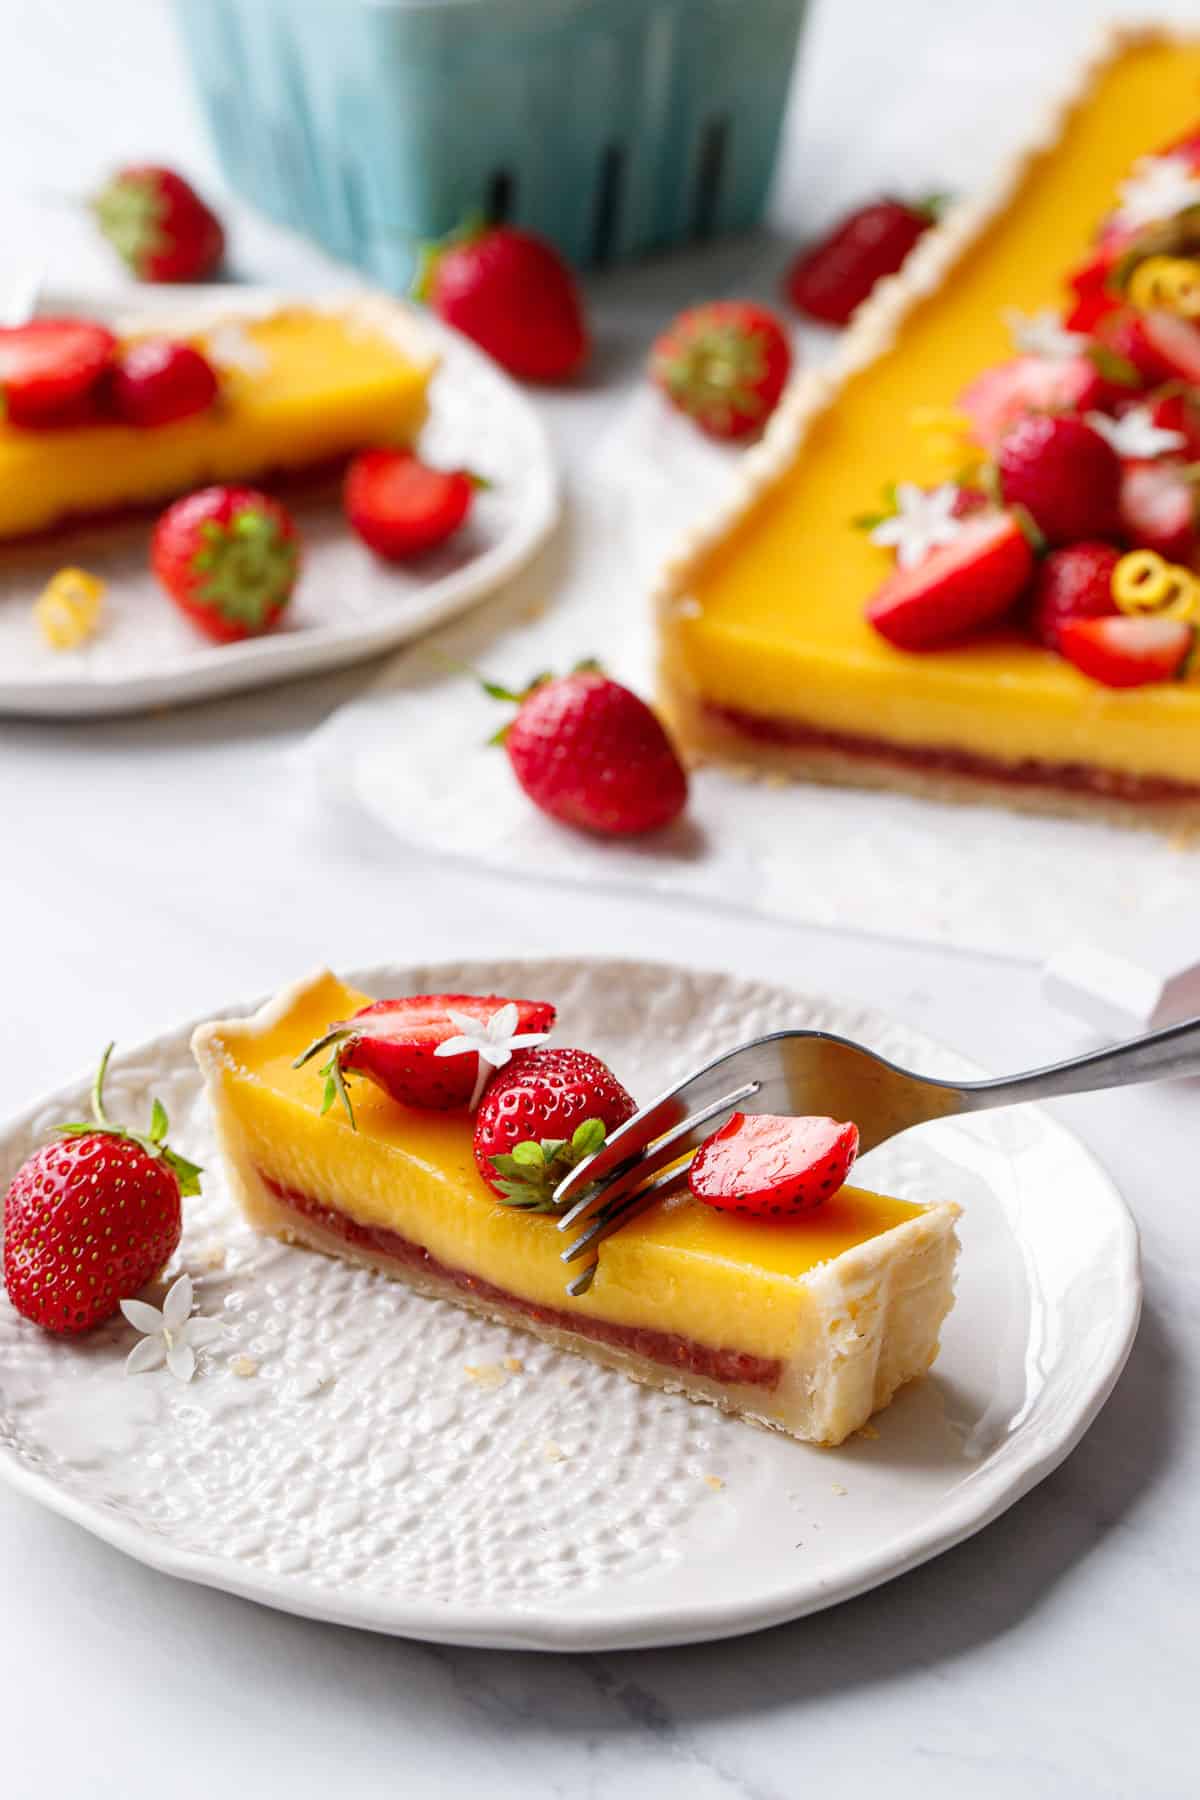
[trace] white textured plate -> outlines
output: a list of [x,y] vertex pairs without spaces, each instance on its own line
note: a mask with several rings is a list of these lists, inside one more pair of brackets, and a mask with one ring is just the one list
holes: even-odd
[[[283,626],[259,638],[233,645],[213,645],[191,626],[161,592],[147,565],[152,515],[64,530],[24,546],[0,546],[0,713],[99,716],[196,700],[342,666],[393,649],[474,604],[526,565],[558,519],[558,481],[545,432],[530,402],[499,369],[461,336],[414,307],[414,329],[429,339],[442,357],[419,447],[435,464],[470,467],[493,484],[477,498],[468,525],[445,547],[405,567],[389,566],[373,557],[346,526],[337,493],[283,492],[300,525],[306,556],[301,578]],[[41,639],[30,608],[51,574],[66,563],[80,565],[108,582],[103,628],[89,644],[73,652],[54,652]],[[289,297],[217,286],[137,298],[137,315],[179,315],[194,327],[207,316],[252,314]],[[54,311],[130,316],[131,302],[55,295]]]
[[[182,1028],[124,1057],[113,1068],[111,1100],[136,1114],[158,1092],[171,1110],[176,1141],[207,1164],[203,1199],[190,1203],[178,1265],[194,1274],[201,1313],[222,1317],[228,1329],[191,1384],[121,1372],[135,1334],[121,1322],[73,1343],[49,1339],[0,1300],[0,1470],[19,1487],[151,1566],[305,1615],[439,1641],[563,1650],[662,1644],[735,1634],[816,1610],[894,1576],[980,1529],[1056,1466],[1079,1439],[1111,1389],[1131,1345],[1141,1300],[1135,1227],[1110,1181],[1068,1132],[1032,1108],[938,1125],[864,1159],[863,1175],[912,1198],[952,1197],[964,1205],[960,1293],[933,1376],[907,1389],[872,1428],[835,1452],[798,1445],[654,1391],[362,1271],[254,1237],[233,1215]],[[372,969],[355,978],[372,992],[461,990],[539,993],[559,1004],[562,1039],[596,1047],[641,1096],[743,1035],[796,1024],[835,1028],[936,1073],[971,1075],[971,1066],[900,1025],[845,1006],[723,976],[634,963],[515,963]],[[1,1184],[57,1119],[78,1114],[87,1090],[82,1080],[49,1097],[0,1135]]]

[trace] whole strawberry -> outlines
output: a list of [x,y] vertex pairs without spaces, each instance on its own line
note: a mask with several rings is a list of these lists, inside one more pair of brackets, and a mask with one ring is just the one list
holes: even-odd
[[137,278],[152,282],[199,282],[213,273],[223,258],[226,239],[220,221],[185,179],[169,168],[155,165],[135,165],[119,169],[93,199],[92,208],[101,230]]
[[608,1135],[636,1112],[636,1103],[605,1063],[589,1052],[571,1048],[541,1048],[519,1052],[487,1088],[476,1116],[473,1153],[484,1181],[508,1204],[534,1211],[552,1211],[554,1189],[578,1163],[601,1147]]
[[1087,538],[1105,538],[1118,535],[1121,463],[1108,441],[1083,420],[1069,415],[1032,414],[1018,421],[1001,439],[995,454],[1000,491],[1007,507],[1023,507],[1048,543],[1061,544]]
[[759,433],[778,403],[792,367],[792,354],[785,328],[770,310],[747,302],[727,301],[702,305],[679,314],[655,343],[650,358],[651,377],[675,407],[689,416],[703,431],[718,439],[737,440]]
[[508,1063],[514,1053],[540,1043],[554,1026],[555,1008],[548,1003],[455,993],[376,1000],[345,1021],[335,1022],[294,1061],[297,1069],[327,1049],[331,1054],[319,1071],[325,1082],[322,1115],[339,1099],[352,1127],[356,1123],[345,1079],[349,1074],[363,1074],[397,1102],[416,1108],[439,1110],[476,1105],[490,1076]]
[[247,488],[214,485],[178,500],[159,518],[152,537],[151,562],[155,575],[183,612],[208,636],[218,642],[236,641],[268,631],[286,608],[300,571],[299,535],[287,509],[261,492]]
[[581,297],[569,267],[551,243],[529,232],[504,226],[466,232],[427,250],[413,291],[445,321],[473,340],[511,374],[524,381],[555,383],[573,376],[587,359],[591,345]]
[[859,208],[842,219],[825,237],[802,252],[793,262],[786,277],[786,292],[793,306],[810,317],[826,323],[843,326],[881,278],[897,272],[918,240],[937,219],[941,204],[936,198],[915,205],[887,196]]
[[519,712],[499,734],[520,787],[539,809],[561,822],[604,836],[632,836],[659,829],[674,820],[687,804],[687,776],[660,721],[642,699],[594,667],[584,665],[565,677],[541,679],[521,694],[487,682],[488,694],[517,703]]
[[1070,620],[1110,616],[1118,610],[1112,595],[1111,580],[1121,552],[1109,544],[1093,540],[1067,545],[1049,552],[1038,565],[1031,588],[1029,620],[1034,637],[1048,648],[1058,649],[1062,628]]
[[199,1192],[199,1169],[166,1145],[167,1115],[156,1099],[148,1132],[143,1135],[114,1124],[103,1110],[103,1084],[113,1045],[102,1058],[93,1089],[93,1121],[60,1125],[58,1140],[29,1156],[12,1180],[4,1204],[4,1280],[11,1303],[25,1317],[52,1333],[75,1334],[106,1320],[162,1268],[177,1247],[181,1231],[181,1198]]

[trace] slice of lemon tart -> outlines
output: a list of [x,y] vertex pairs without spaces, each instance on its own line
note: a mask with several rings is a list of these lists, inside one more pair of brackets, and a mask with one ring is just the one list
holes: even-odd
[[34,534],[71,519],[110,514],[166,500],[210,482],[246,481],[330,464],[367,445],[409,446],[425,420],[427,392],[437,361],[406,309],[384,297],[367,295],[344,300],[243,309],[185,308],[177,314],[137,313],[117,322],[115,354],[164,334],[199,351],[216,373],[219,385],[210,405],[175,421],[150,428],[107,416],[102,408],[82,422],[33,429],[0,416],[0,540]]
[[708,1402],[799,1438],[837,1444],[932,1364],[953,1293],[958,1208],[946,1202],[924,1206],[845,1186],[812,1213],[784,1220],[753,1220],[714,1210],[685,1192],[667,1196],[604,1243],[595,1279],[582,1295],[570,1297],[555,1218],[502,1203],[475,1165],[472,1118],[467,1109],[430,1110],[404,1105],[368,1082],[357,1083],[353,1106],[322,1109],[322,1082],[296,1059],[369,1002],[327,973],[287,989],[251,1017],[202,1025],[194,1036],[235,1198],[252,1226],[283,1239],[382,1271],[427,1296],[448,1300],[655,1386]]
[[[1200,400],[1200,36],[1133,31],[1113,38],[1061,109],[984,197],[955,208],[861,309],[833,364],[796,382],[747,466],[735,503],[696,535],[659,584],[661,696],[683,748],[694,756],[809,779],[1172,825],[1200,822],[1200,682],[1194,640],[1200,620],[1200,511],[1189,431],[1165,428]],[[1030,627],[1040,588],[1096,538],[1155,557],[1151,586],[1091,596],[1068,631]],[[1030,415],[1047,443],[996,437]],[[1090,480],[1077,438],[1103,478],[1089,495],[1062,491]],[[1064,496],[1079,523],[1049,515]],[[1162,604],[1163,618],[1120,618]],[[1162,522],[1174,506],[1179,517],[1168,540]],[[1048,420],[1071,414],[1056,438]]]

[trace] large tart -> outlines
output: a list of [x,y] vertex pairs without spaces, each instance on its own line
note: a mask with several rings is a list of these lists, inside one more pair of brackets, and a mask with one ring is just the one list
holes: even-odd
[[1200,681],[1194,678],[1120,692],[1105,688],[1013,628],[919,655],[896,648],[870,627],[863,607],[885,575],[880,548],[852,522],[897,478],[922,479],[929,449],[917,421],[930,410],[953,408],[979,371],[1012,355],[1011,316],[1064,307],[1066,276],[1088,257],[1093,235],[1138,162],[1200,121],[1200,40],[1129,32],[1112,41],[1072,97],[986,198],[953,212],[861,310],[832,369],[801,379],[778,413],[731,509],[702,532],[666,574],[659,595],[662,698],[685,747],[697,756],[824,781],[901,789],[956,799],[988,798],[1051,811],[1105,811],[1124,820],[1200,821]]
[[787,1222],[749,1221],[711,1210],[685,1193],[667,1197],[605,1242],[592,1286],[576,1299],[566,1293],[561,1237],[552,1217],[516,1211],[500,1202],[476,1172],[469,1114],[411,1110],[363,1082],[355,1097],[356,1131],[339,1110],[320,1115],[321,1084],[294,1060],[334,1020],[350,1017],[367,999],[324,973],[286,991],[250,1018],[206,1024],[192,1045],[204,1074],[235,1196],[251,1224],[280,1238],[383,1271],[428,1296],[448,1300],[658,1387],[687,1394],[800,1438],[837,1444],[931,1365],[952,1296],[958,1208],[947,1203],[922,1206],[846,1186],[815,1213]]
[[[329,464],[368,444],[409,445],[425,420],[427,388],[437,361],[402,308],[382,298],[366,297],[342,302],[281,307],[275,310],[182,318],[171,334],[192,341],[218,368],[222,392],[212,407],[178,422],[148,429],[110,421],[41,430],[17,427],[0,419],[0,540],[38,532],[72,518],[106,514],[162,501],[209,482],[242,481]],[[162,333],[162,320],[149,317],[129,320],[121,342]]]

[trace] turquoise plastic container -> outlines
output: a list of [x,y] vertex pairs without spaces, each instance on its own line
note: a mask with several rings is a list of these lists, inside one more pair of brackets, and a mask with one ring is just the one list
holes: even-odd
[[771,176],[806,0],[174,0],[222,166],[232,186],[267,212],[395,287],[410,279],[417,241],[442,235],[474,213],[520,223],[550,236],[580,266],[594,265],[752,225],[761,214]]

